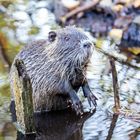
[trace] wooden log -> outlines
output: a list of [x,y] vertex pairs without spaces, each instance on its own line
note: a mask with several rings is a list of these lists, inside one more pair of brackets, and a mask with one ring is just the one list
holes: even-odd
[[16,126],[18,130],[19,131],[20,131],[24,134],[28,134],[35,133],[35,127],[33,117],[33,109],[32,92],[32,87],[30,79],[26,71],[25,65],[24,64],[22,60],[17,60],[19,59],[15,60],[15,78],[16,79],[14,85],[16,86],[15,99],[16,116],[17,118]]

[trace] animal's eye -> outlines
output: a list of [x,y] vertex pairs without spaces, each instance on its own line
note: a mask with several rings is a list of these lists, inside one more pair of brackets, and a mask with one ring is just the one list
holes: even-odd
[[51,32],[50,30],[49,35],[48,37],[50,42],[54,41],[57,35],[56,32],[52,31]]
[[89,42],[87,42],[83,44],[83,47],[85,48],[89,48],[93,45]]
[[67,41],[71,38],[68,37],[64,37],[65,41]]

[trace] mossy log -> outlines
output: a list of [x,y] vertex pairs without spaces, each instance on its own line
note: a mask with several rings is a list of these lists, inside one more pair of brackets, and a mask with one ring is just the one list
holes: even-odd
[[35,128],[33,118],[33,109],[32,92],[32,87],[30,79],[26,71],[25,65],[24,64],[22,60],[17,60],[19,59],[15,60],[15,68],[16,66],[15,73],[15,83],[14,85],[16,86],[15,99],[15,105],[17,121],[16,125],[18,130],[19,131],[20,131],[24,134],[28,134],[33,133],[35,132]]

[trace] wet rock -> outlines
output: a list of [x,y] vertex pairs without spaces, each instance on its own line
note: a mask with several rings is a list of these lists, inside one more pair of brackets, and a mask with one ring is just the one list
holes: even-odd
[[129,4],[133,1],[131,0],[114,0],[115,3],[117,4],[118,3],[125,4]]
[[[140,25],[139,25],[135,23],[131,23],[127,30],[125,31],[124,31],[122,39],[122,44],[124,41],[124,44],[127,44],[125,43],[129,44],[130,47],[136,46],[134,47],[140,47]],[[123,45],[127,47],[128,45]]]
[[49,13],[46,8],[41,8],[37,10],[33,13],[32,18],[34,24],[39,27],[47,23],[47,18],[49,17]]
[[[80,18],[76,19],[73,23],[73,24],[77,24],[76,25],[81,27],[88,31],[90,31],[94,36],[99,37],[97,36],[102,36],[107,35],[108,32],[111,28],[113,24],[114,17],[110,13],[100,12],[99,12],[95,10],[94,10],[90,12],[85,12],[83,16]],[[66,22],[66,25],[70,25],[69,24],[71,20],[70,20]]]
[[132,22],[126,31],[124,31],[121,41],[120,46],[119,44],[119,49],[127,55],[129,61],[130,60],[135,59],[138,64],[140,61],[140,25],[133,23]]
[[109,36],[115,40],[116,41],[120,41],[122,37],[123,31],[122,29],[113,29],[109,32]]
[[123,9],[123,5],[119,4],[115,5],[112,7],[112,9],[114,12],[119,12]]
[[62,5],[61,1],[55,0],[53,0],[52,3],[49,4],[52,6],[52,11],[54,14],[57,22],[60,23],[61,23],[60,17],[64,16],[68,11],[69,10],[65,7],[63,6],[65,5]]
[[117,29],[118,28],[126,29],[128,26],[132,21],[132,17],[130,16],[122,16],[118,18],[114,21],[114,25]]
[[6,8],[4,6],[0,5],[0,13],[5,13],[6,12]]
[[140,25],[140,15],[139,15],[135,17],[133,21],[135,23]]
[[29,20],[29,17],[27,13],[23,11],[17,11],[13,13],[13,18],[20,21]]
[[113,4],[112,0],[100,0],[102,1],[98,4],[102,7],[112,7],[113,5]]
[[135,0],[133,4],[133,5],[135,8],[139,8],[140,6],[140,0]]
[[62,0],[62,2],[63,6],[71,10],[72,9],[73,9],[80,5],[80,1],[73,0],[69,0],[65,1],[67,0]]

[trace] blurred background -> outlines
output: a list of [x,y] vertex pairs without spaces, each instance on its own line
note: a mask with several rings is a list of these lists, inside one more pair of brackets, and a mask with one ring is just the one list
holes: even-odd
[[[112,87],[112,80],[108,58],[108,56],[112,56],[116,61],[121,107],[121,113],[117,119],[115,127],[112,129],[112,133],[110,139],[117,140],[140,140],[140,66],[140,0],[0,0],[0,140],[15,140],[17,135],[15,127],[11,120],[11,114],[9,109],[10,103],[10,93],[8,75],[13,59],[20,49],[27,43],[33,40],[44,39],[46,38],[49,31],[64,27],[68,25],[75,25],[88,32],[96,44],[96,48],[89,66],[87,74],[92,91],[98,97],[98,106],[96,112],[85,123],[82,129],[82,138],[78,139],[91,140],[105,140],[109,133],[111,123],[113,120],[114,93]],[[87,101],[81,97],[85,108],[89,108]]]

